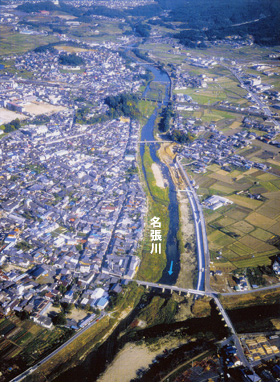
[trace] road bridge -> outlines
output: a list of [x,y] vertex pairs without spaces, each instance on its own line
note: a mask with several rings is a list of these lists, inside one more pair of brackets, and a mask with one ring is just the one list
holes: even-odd
[[154,288],[161,289],[162,292],[168,291],[172,292],[170,293],[176,292],[180,295],[183,293],[188,294],[192,294],[200,296],[204,296],[206,295],[211,296],[211,294],[204,291],[197,290],[193,289],[182,288],[174,285],[171,285],[156,283],[146,281],[136,280],[130,280],[128,281],[133,281],[137,283],[138,287],[140,285],[144,286],[148,289],[149,288]]
[[157,144],[155,143],[173,143],[173,141],[166,140],[160,141],[153,140],[151,141],[144,140],[146,141],[141,141],[137,142],[140,144],[153,143]]

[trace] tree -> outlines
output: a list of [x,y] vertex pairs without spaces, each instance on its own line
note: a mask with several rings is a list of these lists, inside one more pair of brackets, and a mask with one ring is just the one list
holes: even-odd
[[59,63],[63,65],[73,66],[77,66],[85,64],[85,62],[82,57],[80,57],[73,53],[74,54],[63,54],[59,56]]
[[65,313],[63,312],[59,312],[61,313],[57,313],[59,314],[53,318],[53,321],[54,325],[65,325],[67,321],[65,315]]
[[64,285],[60,285],[59,287],[59,291],[62,292],[60,293],[64,295],[65,294],[67,289]]

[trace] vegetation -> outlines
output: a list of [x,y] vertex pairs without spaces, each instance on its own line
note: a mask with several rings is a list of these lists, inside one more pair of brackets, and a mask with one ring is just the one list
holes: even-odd
[[0,129],[4,131],[5,133],[9,133],[13,131],[18,130],[21,126],[20,120],[18,118],[8,123],[4,124],[0,126]]
[[170,123],[171,119],[173,116],[174,115],[172,105],[170,102],[168,105],[163,111],[161,115],[161,119],[159,123],[159,129],[161,132],[165,132],[169,131],[170,127]]
[[61,312],[53,318],[53,321],[54,325],[65,325],[67,321],[66,322],[66,317],[64,312]]
[[24,251],[27,251],[31,249],[32,247],[32,245],[31,245],[25,241],[22,241],[16,244],[16,248],[20,249]]
[[170,323],[174,321],[174,317],[176,313],[177,307],[177,303],[171,298],[165,298],[158,296],[154,296],[152,300],[148,306],[143,309],[139,315],[139,319],[145,321],[147,326],[151,326],[160,324],[165,323]]
[[136,48],[131,51],[139,58],[148,62],[153,62],[153,60],[149,57],[147,52],[143,53],[138,49]]
[[277,0],[266,1],[264,0],[256,0],[252,8],[250,0],[238,0],[234,3],[229,0],[213,0],[210,2],[207,0],[199,0],[187,3],[183,0],[174,1],[170,0],[159,0],[159,3],[163,8],[172,10],[169,16],[164,21],[181,22],[182,31],[175,35],[182,43],[189,47],[201,47],[205,46],[204,42],[208,40],[224,39],[227,36],[239,35],[243,38],[249,35],[253,36],[257,44],[268,45],[278,45],[280,37],[279,21],[280,5]]
[[172,138],[173,138],[175,142],[182,143],[192,142],[194,140],[194,136],[189,133],[185,133],[180,130],[175,129],[172,133]]
[[150,229],[150,225],[147,223],[143,241],[143,246],[141,254],[141,262],[137,277],[144,280],[155,281],[159,280],[166,265],[166,255],[165,253],[167,236],[169,225],[169,214],[168,210],[169,200],[169,188],[164,189],[157,187],[153,172],[151,168],[153,161],[150,155],[148,146],[146,147],[143,157],[143,164],[147,181],[147,185],[145,188],[147,196],[149,209],[148,216],[148,222],[155,216],[160,218],[162,237],[161,254],[157,253],[151,253]]
[[63,54],[59,56],[59,62],[61,65],[74,66],[84,65],[85,63],[85,62],[82,57],[77,56],[77,55],[73,53],[71,54]]
[[83,11],[78,8],[65,3],[61,2],[57,5],[50,1],[41,1],[43,2],[33,3],[27,2],[22,4],[17,7],[17,10],[19,10],[23,12],[30,13],[44,11],[51,11],[49,12],[57,11],[64,12],[70,14],[74,16],[79,16],[83,14]]
[[139,36],[147,38],[150,36],[151,26],[147,24],[140,23],[136,25],[135,30],[135,31]]
[[90,112],[90,108],[88,107],[81,107],[83,108],[79,108],[76,112],[76,123],[81,124],[92,124],[104,122],[108,120],[109,118],[109,116],[105,114],[101,114],[90,117],[87,117],[87,116]]
[[131,117],[131,118],[135,119],[140,117],[140,113],[138,108],[137,106],[138,102],[138,98],[135,95],[131,94],[119,94],[121,95],[113,96],[109,96],[105,98],[105,103],[109,106],[109,110],[108,115],[112,118],[117,118],[121,116]]

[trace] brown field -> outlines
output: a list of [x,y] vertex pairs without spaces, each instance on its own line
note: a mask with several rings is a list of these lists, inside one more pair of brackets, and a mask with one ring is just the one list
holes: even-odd
[[220,181],[225,182],[223,183],[233,184],[233,181],[231,177],[229,176],[227,176],[215,173],[211,173],[213,174],[209,174],[209,177],[217,180]]
[[220,225],[221,224],[223,226],[228,226],[234,224],[236,222],[235,219],[230,218],[232,217],[224,216],[223,218],[218,221]]
[[254,210],[262,205],[263,202],[257,200],[251,199],[247,197],[238,195],[232,195],[227,197],[235,203],[243,207],[245,207]]
[[280,192],[275,191],[273,192],[269,192],[265,193],[265,197],[269,199],[274,199],[278,201],[280,201]]
[[213,185],[213,184],[217,182],[216,181],[215,179],[210,179],[207,177],[202,177],[198,179],[197,183],[200,187],[204,188],[208,188]]
[[247,246],[241,243],[240,241],[236,241],[236,242],[230,245],[229,248],[230,250],[234,252],[239,256],[243,257],[253,252],[253,250]]
[[254,226],[250,224],[249,224],[245,221],[243,220],[241,220],[237,222],[232,225],[232,227],[233,227],[239,230],[244,233],[249,233],[254,230]]
[[264,229],[268,229],[278,222],[277,221],[269,218],[256,212],[252,212],[246,219],[248,222],[256,226]]
[[54,46],[55,49],[61,50],[72,53],[76,53],[89,51],[89,49],[87,49],[71,46],[67,46],[57,45],[59,46]]
[[240,240],[241,243],[251,248],[257,252],[261,252],[268,251],[274,249],[274,247],[254,237],[250,235],[243,236]]
[[280,229],[280,222],[277,222],[277,223],[270,227],[269,230],[271,232],[276,235],[279,235]]
[[250,210],[242,207],[240,206],[235,206],[235,208],[230,211],[230,214],[231,218],[235,219],[239,221],[244,219],[250,212]]
[[277,200],[272,200],[266,203],[257,210],[257,212],[263,215],[272,219],[276,219],[280,214],[280,202]]
[[266,231],[260,228],[257,228],[255,231],[251,232],[251,234],[250,235],[259,239],[265,241],[269,240],[273,235],[272,236],[271,232]]
[[238,121],[234,121],[236,122],[233,122],[230,126],[231,129],[235,129],[240,127],[241,123]]
[[210,187],[210,188],[224,193],[227,194],[229,194],[235,191],[235,187],[234,186],[230,187],[229,185],[222,182],[217,182]]

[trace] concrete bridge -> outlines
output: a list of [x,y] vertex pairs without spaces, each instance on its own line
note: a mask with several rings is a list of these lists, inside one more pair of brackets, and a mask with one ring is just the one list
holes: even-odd
[[208,292],[192,289],[180,288],[180,287],[173,285],[169,285],[144,281],[138,280],[128,280],[131,281],[135,281],[139,287],[141,285],[146,287],[146,289],[153,288],[161,289],[162,292],[169,291],[170,291],[170,293],[176,292],[180,295],[183,293],[188,294],[192,294],[202,296],[208,295],[206,296],[211,296],[211,293],[206,293]]
[[155,143],[171,143],[174,141],[167,140],[159,141],[153,140],[155,141],[148,141],[144,140],[146,141],[141,141],[137,142],[140,144],[153,143],[157,144]]

